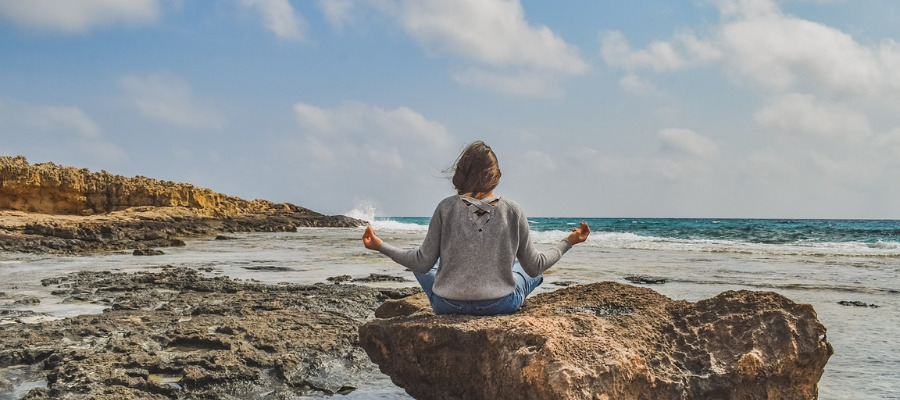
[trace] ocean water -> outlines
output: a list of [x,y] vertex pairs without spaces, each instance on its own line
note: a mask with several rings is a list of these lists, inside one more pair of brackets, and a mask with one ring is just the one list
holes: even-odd
[[[568,284],[602,281],[629,283],[625,278],[631,275],[649,275],[667,278],[666,284],[645,285],[671,298],[695,301],[713,296],[725,290],[763,290],[779,292],[797,302],[813,304],[835,350],[819,383],[820,399],[900,399],[900,327],[900,220],[867,220],[557,218],[531,218],[532,238],[540,249],[562,238],[582,221],[588,222],[593,232],[587,242],[577,246],[549,271],[538,292],[551,291]],[[101,311],[100,307],[84,304],[62,304],[39,280],[81,270],[140,271],[171,265],[205,269],[211,275],[225,275],[239,279],[252,279],[267,283],[324,283],[328,277],[344,275],[360,278],[375,273],[407,277],[407,282],[366,284],[374,286],[415,286],[412,274],[378,253],[363,249],[360,239],[363,229],[304,228],[295,233],[258,233],[233,235],[237,240],[217,241],[206,238],[187,240],[186,247],[163,249],[166,254],[154,257],[136,257],[124,252],[86,257],[70,257],[0,253],[0,292],[38,297],[41,304],[26,307],[54,318]],[[371,222],[382,240],[410,249],[421,243],[427,229],[428,218],[382,218],[356,213]],[[408,397],[386,379],[352,393],[345,398],[404,399]],[[18,380],[17,394],[42,383],[39,377]],[[26,308],[0,299],[0,308]],[[865,303],[866,307],[840,305],[840,301]],[[0,398],[16,398],[10,393],[0,393]]]

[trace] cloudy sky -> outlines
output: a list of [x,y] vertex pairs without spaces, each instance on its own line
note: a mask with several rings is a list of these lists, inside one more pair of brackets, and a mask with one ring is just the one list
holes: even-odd
[[195,184],[234,196],[294,203],[333,215],[374,203],[384,216],[429,216],[435,204],[453,191],[443,173],[465,144],[481,138],[496,150],[504,174],[498,192],[522,204],[529,216],[646,217],[900,218],[900,4],[893,0],[652,0],[632,1],[448,0],[0,0],[0,155],[24,155],[32,163],[45,162]]

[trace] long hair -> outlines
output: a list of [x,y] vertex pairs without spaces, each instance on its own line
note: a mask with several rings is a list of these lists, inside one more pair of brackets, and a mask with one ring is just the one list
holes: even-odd
[[496,155],[488,145],[481,141],[477,141],[468,145],[459,156],[454,164],[452,182],[458,194],[470,193],[475,194],[489,193],[497,187],[500,181],[501,173]]

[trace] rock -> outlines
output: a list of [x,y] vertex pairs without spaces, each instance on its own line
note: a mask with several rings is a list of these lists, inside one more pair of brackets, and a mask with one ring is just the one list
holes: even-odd
[[376,316],[393,316],[368,322],[360,328],[360,342],[371,359],[396,383],[417,399],[817,399],[817,383],[833,350],[811,305],[797,304],[774,292],[731,291],[694,303],[672,300],[650,289],[608,282],[570,287],[530,298],[523,309],[513,315],[489,317],[433,315],[423,295],[387,302],[376,311]]
[[166,254],[163,251],[155,249],[135,249],[132,254],[136,256],[153,256],[162,255]]
[[0,208],[46,214],[86,215],[119,211],[135,207],[185,207],[195,209],[209,216],[230,216],[242,214],[249,211],[262,211],[271,209],[276,205],[262,200],[250,201],[224,195],[205,188],[199,188],[189,184],[161,181],[141,176],[130,178],[111,174],[105,171],[95,173],[88,170],[45,163],[30,165],[24,157],[0,157],[0,179],[3,183],[0,193]]
[[0,157],[0,251],[73,254],[139,248],[185,246],[182,237],[213,236],[229,232],[296,232],[298,227],[363,227],[366,222],[344,216],[327,216],[302,207],[287,203],[278,204],[263,200],[247,201],[188,184],[162,181],[139,176],[131,178],[48,163],[30,165],[23,157]]
[[630,282],[636,284],[665,284],[668,280],[667,278],[663,277],[644,275],[631,275],[624,278]]
[[838,301],[839,306],[840,305],[846,306],[861,307],[865,307],[878,308],[879,306],[875,304],[869,304],[865,302],[861,301]]
[[225,235],[217,235],[215,238],[215,240],[235,240],[238,238],[234,237]]
[[382,274],[371,273],[369,276],[360,278],[355,278],[351,281],[356,282],[364,283],[387,282],[407,282],[408,279],[398,276]]
[[344,282],[348,282],[352,280],[352,277],[349,275],[341,275],[339,276],[329,277],[325,279],[336,284],[339,284]]
[[381,374],[358,345],[357,327],[372,316],[375,308],[387,299],[410,296],[414,289],[379,289],[353,285],[263,285],[221,277],[209,278],[191,269],[165,267],[162,271],[137,273],[79,272],[54,281],[65,282],[74,292],[91,293],[92,301],[111,304],[109,308],[99,315],[85,315],[33,324],[10,323],[0,326],[0,377],[5,366],[36,366],[47,384],[45,388],[33,388],[25,398],[97,399],[262,398],[259,393],[270,393],[266,398],[286,399],[309,395],[345,393],[364,386]]
[[245,266],[241,268],[254,271],[269,272],[279,272],[294,271],[294,269],[289,267],[281,266],[276,266],[267,265],[263,266]]
[[40,299],[36,297],[32,296],[23,296],[20,298],[15,300],[13,304],[18,305],[28,305],[32,306],[40,304]]

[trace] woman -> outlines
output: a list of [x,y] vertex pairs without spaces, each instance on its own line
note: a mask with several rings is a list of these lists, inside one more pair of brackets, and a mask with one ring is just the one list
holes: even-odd
[[363,243],[366,248],[379,251],[398,263],[412,270],[429,299],[435,314],[497,315],[513,313],[521,307],[527,297],[543,280],[542,273],[551,267],[574,245],[585,241],[590,233],[588,225],[583,223],[565,238],[546,251],[537,252],[529,237],[530,232],[527,219],[517,203],[494,194],[501,175],[496,155],[484,142],[476,141],[465,148],[454,164],[452,182],[458,194],[447,198],[439,203],[430,222],[426,237],[420,247],[406,251],[385,243],[377,237],[372,227],[368,226],[363,236]]

